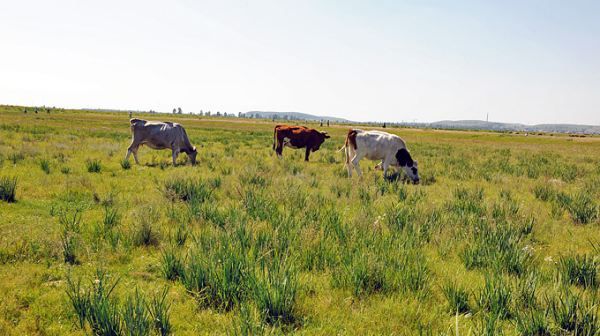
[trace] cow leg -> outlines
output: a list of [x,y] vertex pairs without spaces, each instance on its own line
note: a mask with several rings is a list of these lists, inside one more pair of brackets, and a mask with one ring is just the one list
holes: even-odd
[[382,161],[383,165],[382,163],[383,174],[384,180],[388,178],[388,177],[387,173],[391,163],[391,158],[386,158]]
[[309,161],[310,149],[309,147],[306,147],[305,157],[305,161],[307,162]]
[[361,154],[357,152],[354,157],[351,161],[353,166],[356,171],[358,176],[361,177],[362,177],[362,172],[359,165],[359,161],[365,156],[365,154]]
[[135,145],[132,143],[128,148],[128,150],[125,158],[126,162],[129,158],[130,154],[132,154],[133,152],[134,159],[137,165],[139,162],[137,156],[137,151],[139,147],[139,145]]
[[179,151],[178,149],[173,148],[172,151],[173,166],[175,167],[176,165],[176,161]]
[[278,158],[282,158],[282,154],[284,142],[284,139],[279,136],[279,133],[277,136],[276,142],[277,142],[275,150],[278,157]]

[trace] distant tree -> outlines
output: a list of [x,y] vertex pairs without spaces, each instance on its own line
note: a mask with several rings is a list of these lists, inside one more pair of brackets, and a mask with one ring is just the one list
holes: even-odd
[[132,111],[129,111],[129,119],[133,118],[132,117]]
[[211,116],[211,111],[208,111],[204,114],[207,116]]
[[172,113],[175,114],[177,113],[177,109],[175,108],[174,108]]
[[238,112],[238,118],[242,118],[242,112]]
[[321,128],[323,125],[323,121],[321,118],[320,123]]
[[203,116],[203,110],[200,110],[199,115],[202,116]]
[[50,113],[50,108],[46,108],[46,111],[49,115]]
[[27,114],[27,109],[23,109],[23,113],[26,114]]
[[330,121],[328,119],[327,121],[327,127],[331,126],[330,125]]
[[179,108],[177,110],[178,114],[182,114],[183,113],[181,107],[177,107]]
[[289,115],[284,115],[283,118],[283,120],[289,120]]
[[386,123],[384,122],[382,126],[384,128],[386,128]]
[[38,109],[36,108],[34,112],[36,113],[34,114],[38,114]]
[[223,115],[225,117],[229,116],[228,115],[227,112],[224,112]]

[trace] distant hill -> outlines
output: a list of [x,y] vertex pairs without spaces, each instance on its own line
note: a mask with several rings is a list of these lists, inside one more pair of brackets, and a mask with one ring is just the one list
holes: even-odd
[[455,121],[446,120],[421,125],[432,128],[455,129],[484,130],[503,131],[539,132],[560,133],[595,134],[600,134],[600,126],[568,124],[547,124],[529,125],[514,123],[489,122],[478,120],[459,120]]
[[276,119],[299,120],[319,121],[321,120],[325,121],[327,120],[340,123],[350,123],[351,121],[341,118],[326,116],[318,116],[305,113],[297,112],[285,112],[263,111],[249,111],[241,114],[244,117],[263,118],[268,119],[272,119],[274,116]]

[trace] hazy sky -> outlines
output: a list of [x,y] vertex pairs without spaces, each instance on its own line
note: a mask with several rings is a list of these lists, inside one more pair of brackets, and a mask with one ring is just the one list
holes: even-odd
[[534,123],[558,122],[600,124],[600,1],[426,1],[161,1],[7,1],[0,1],[0,104],[11,104],[109,108],[169,111],[180,105],[185,112],[204,110],[233,112],[253,110],[292,111],[349,118],[354,120],[429,121],[448,119],[484,119],[487,112],[491,121]]

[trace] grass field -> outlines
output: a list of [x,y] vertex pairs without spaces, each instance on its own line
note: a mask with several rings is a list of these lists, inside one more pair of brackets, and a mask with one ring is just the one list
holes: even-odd
[[[421,185],[384,181],[374,162],[361,161],[365,177],[348,179],[340,151],[348,126],[323,127],[332,137],[305,163],[303,150],[284,149],[284,160],[278,160],[271,148],[274,122],[230,119],[224,120],[168,115],[134,115],[139,118],[172,120],[182,123],[199,151],[197,166],[187,164],[183,153],[176,168],[170,165],[170,152],[140,148],[141,166],[122,162],[131,138],[127,113],[56,111],[24,114],[22,108],[0,106],[0,335],[162,334],[227,334],[296,333],[306,335],[448,334],[497,335],[599,334],[598,305],[600,238],[600,138],[578,138],[409,129],[386,129],[404,138],[414,158],[419,161]],[[16,180],[14,202],[11,190]]]

